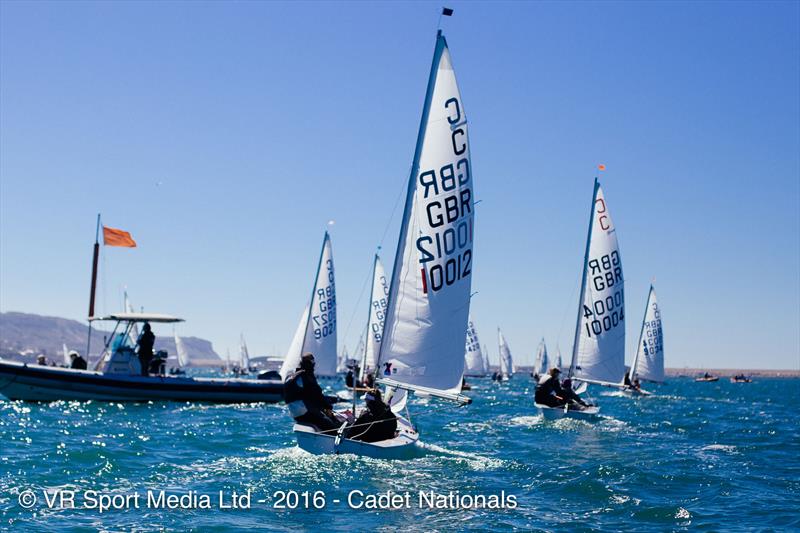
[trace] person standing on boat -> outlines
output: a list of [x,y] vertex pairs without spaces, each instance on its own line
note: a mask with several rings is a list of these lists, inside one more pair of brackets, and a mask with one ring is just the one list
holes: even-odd
[[559,382],[560,369],[555,367],[550,369],[548,373],[542,377],[536,387],[535,396],[535,402],[544,405],[551,407],[558,407],[563,406],[566,402],[563,390]]
[[138,355],[141,366],[142,375],[147,376],[149,372],[150,363],[153,358],[153,348],[155,340],[155,336],[152,332],[149,322],[145,322],[143,326],[142,331],[137,341],[138,347]]
[[328,431],[337,429],[341,425],[335,418],[332,411],[332,405],[323,393],[314,373],[315,363],[313,354],[307,353],[302,356],[300,364],[294,373],[288,376],[284,383],[284,399],[293,418],[298,422],[312,425],[321,431]]
[[71,362],[70,367],[72,369],[86,370],[88,365],[85,359],[80,356],[78,352],[73,350],[69,352],[69,357]]
[[347,438],[367,442],[377,442],[394,438],[397,427],[397,417],[383,401],[379,390],[376,389],[365,394],[365,398],[367,409],[359,416],[348,430]]

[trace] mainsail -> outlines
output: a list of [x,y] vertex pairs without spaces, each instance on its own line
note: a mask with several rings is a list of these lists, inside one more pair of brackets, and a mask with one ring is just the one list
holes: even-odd
[[498,330],[499,363],[501,375],[509,377],[513,374],[513,360],[511,352],[507,342],[499,327]]
[[636,354],[631,366],[630,374],[632,379],[637,377],[643,380],[658,382],[663,382],[665,377],[664,370],[664,354],[662,321],[654,287],[651,285]]
[[625,372],[624,357],[625,338],[623,272],[616,232],[599,182],[595,180],[582,280],[572,358],[569,374],[588,381],[616,383]]
[[482,376],[486,374],[487,370],[484,357],[474,323],[470,315],[468,322],[466,337],[465,358],[465,375],[470,376]]
[[301,358],[304,340],[304,335],[308,320],[309,312],[309,308],[307,305],[302,314],[293,338],[284,358],[283,363],[279,372],[283,380],[298,367]]
[[448,393],[460,392],[464,363],[463,341],[468,319],[473,261],[473,194],[467,121],[446,41],[440,30],[437,39],[408,187],[404,212],[392,276],[384,335],[379,357],[383,374],[397,382]]
[[243,332],[240,336],[240,368],[243,370],[248,370],[250,367],[249,353],[244,337]]
[[540,375],[544,375],[549,369],[549,359],[545,342],[543,337],[538,347],[536,361],[534,367],[534,373]]
[[313,353],[315,360],[315,375],[325,377],[332,377],[336,376],[337,358],[336,299],[334,269],[331,241],[327,231],[324,236],[318,267],[307,312],[296,333],[280,371],[284,380],[299,364],[302,353]]
[[188,366],[189,360],[188,352],[182,339],[174,331],[174,339],[176,347],[177,356],[178,362],[179,367],[183,368]]
[[386,277],[384,268],[377,253],[374,258],[373,271],[373,279],[369,303],[369,312],[366,336],[366,342],[364,348],[360,377],[362,380],[369,373],[374,373],[377,367],[381,343],[383,338],[389,291],[389,282]]

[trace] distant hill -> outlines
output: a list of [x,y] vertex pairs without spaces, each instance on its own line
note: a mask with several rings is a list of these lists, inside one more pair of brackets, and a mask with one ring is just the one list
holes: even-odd
[[[0,357],[27,362],[34,362],[37,355],[42,354],[58,363],[62,362],[62,345],[66,344],[69,349],[74,349],[85,355],[88,328],[86,324],[70,319],[15,312],[0,313]],[[216,354],[210,341],[194,337],[182,337],[191,360],[203,364],[213,364],[217,361],[221,362],[221,358]],[[156,336],[155,350],[165,350],[172,356],[176,354],[174,339],[170,336]],[[96,356],[100,351],[103,340],[111,332],[92,330],[92,355]],[[154,333],[164,332],[167,328],[154,326]]]

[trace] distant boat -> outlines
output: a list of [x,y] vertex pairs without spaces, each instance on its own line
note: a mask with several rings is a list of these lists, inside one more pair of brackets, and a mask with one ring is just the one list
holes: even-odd
[[542,337],[537,349],[537,354],[532,374],[536,378],[545,375],[549,370],[550,363],[545,341]]
[[312,288],[310,299],[280,370],[280,374],[283,380],[298,367],[303,354],[309,352],[313,354],[315,359],[315,374],[319,377],[336,377],[337,357],[337,331],[335,279],[331,240],[327,230],[324,235],[317,270]]
[[374,375],[378,367],[378,359],[384,334],[385,320],[389,295],[389,282],[386,277],[385,270],[378,254],[376,252],[373,262],[373,272],[369,303],[367,326],[360,367],[360,373],[357,377],[360,382],[364,382],[369,374]]
[[[569,378],[603,386],[622,387],[620,380],[625,371],[624,357],[625,343],[624,301],[622,264],[616,233],[600,183],[595,178],[586,245],[571,362],[568,372]],[[536,404],[544,416],[550,418],[572,417],[591,418],[600,411],[597,406],[581,409],[557,408]]]
[[733,383],[751,383],[752,379],[742,374],[743,375],[739,375],[730,377],[730,382]]
[[706,372],[703,376],[698,377],[693,381],[698,382],[716,382],[720,379],[719,378],[718,376],[714,376]]
[[147,322],[154,324],[173,324],[183,320],[169,315],[145,313],[119,313],[104,317],[93,317],[91,321],[112,321],[116,323],[113,334],[108,338],[101,360],[105,361],[103,371],[69,369],[0,361],[0,393],[12,400],[41,401],[67,400],[128,401],[145,401],[154,400],[217,402],[225,403],[276,402],[282,400],[282,384],[278,381],[262,381],[238,379],[216,379],[170,376],[161,374],[155,375],[142,375],[140,362],[129,339],[129,333],[133,326]]
[[474,322],[470,316],[468,322],[465,351],[465,376],[470,377],[482,377],[486,375],[488,371],[488,367],[485,362],[486,360],[482,350]]
[[646,391],[635,387],[636,380],[663,383],[665,378],[663,334],[661,315],[654,288],[651,284],[649,292],[636,352],[627,375],[633,385],[626,388],[625,392],[636,394],[651,394]]
[[[468,322],[472,266],[473,199],[466,119],[445,38],[439,30],[415,153],[409,178],[405,205],[389,291],[387,313],[377,361],[382,376],[376,382],[387,387],[386,397],[396,414],[402,409],[391,400],[396,393],[426,394],[461,403],[469,403],[469,399],[459,394],[464,370],[464,336]],[[366,442],[345,438],[346,424],[340,427],[337,434],[323,433],[306,424],[295,424],[294,429],[300,448],[314,453],[337,454],[349,453],[383,459],[407,458],[415,454],[419,435],[406,417],[397,415],[397,432],[393,438],[376,442]],[[455,211],[445,209],[445,205],[455,205]]]
[[500,369],[499,373],[502,380],[505,381],[511,378],[513,374],[514,365],[512,355],[508,344],[499,327],[498,328],[498,338],[499,360]]

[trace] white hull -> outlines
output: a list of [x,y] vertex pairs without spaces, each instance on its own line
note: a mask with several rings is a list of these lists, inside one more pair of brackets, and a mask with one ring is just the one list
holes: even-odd
[[597,418],[599,414],[599,408],[595,406],[586,408],[582,410],[570,409],[565,411],[564,407],[550,407],[542,404],[534,403],[536,407],[546,420],[557,420],[563,418],[570,418],[584,420],[592,420]]
[[227,403],[277,402],[282,400],[282,383],[277,381],[234,379],[195,378],[180,376],[154,376],[110,375],[93,371],[58,368],[4,361],[0,361],[0,395],[12,400],[35,401],[79,400],[114,401],[193,401]]
[[643,396],[648,396],[653,394],[648,391],[642,389],[622,388],[623,393],[627,395],[632,397]]
[[315,454],[351,454],[380,459],[410,459],[417,455],[418,451],[417,444],[419,436],[408,421],[402,417],[398,417],[398,433],[393,439],[371,443],[341,438],[338,444],[336,435],[321,434],[316,432],[310,426],[303,424],[294,424],[294,431],[299,447],[308,452]]

